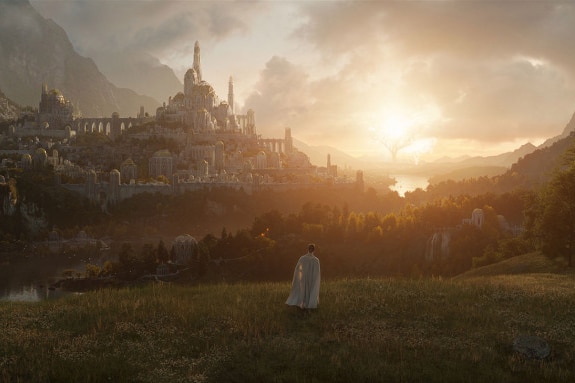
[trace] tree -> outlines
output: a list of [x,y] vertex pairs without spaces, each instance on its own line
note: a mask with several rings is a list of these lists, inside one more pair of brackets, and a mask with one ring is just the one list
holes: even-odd
[[139,260],[145,270],[153,271],[154,270],[157,258],[157,251],[152,244],[144,244],[141,249],[140,254],[140,258]]
[[277,239],[280,236],[284,234],[284,220],[282,215],[279,211],[274,209],[255,218],[251,228],[251,232],[252,236],[267,236],[273,239]]
[[96,265],[90,264],[86,264],[85,267],[85,277],[91,279],[96,278],[100,275],[102,271],[100,267]]
[[123,243],[120,250],[119,255],[119,262],[122,267],[125,268],[129,269],[130,266],[133,261],[134,257],[134,251],[130,243]]
[[533,215],[535,222],[531,224],[534,235],[539,237],[543,253],[551,257],[559,256],[567,258],[569,267],[573,266],[572,260],[575,249],[575,193],[572,192],[575,190],[575,147],[572,147],[565,152],[563,167],[557,170],[540,197],[538,209],[540,215]]

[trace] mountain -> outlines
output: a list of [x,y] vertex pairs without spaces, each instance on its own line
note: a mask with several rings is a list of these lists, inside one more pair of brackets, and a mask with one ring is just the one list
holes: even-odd
[[158,58],[143,52],[95,52],[91,55],[99,68],[111,82],[118,86],[128,88],[142,94],[151,96],[158,100],[167,102],[168,98],[183,90],[183,85],[170,67],[161,63]]
[[474,157],[466,159],[459,163],[466,166],[499,166],[508,167],[510,166],[526,155],[531,153],[537,149],[537,147],[530,143],[527,143],[512,152],[503,153],[498,155],[485,157]]
[[294,138],[293,141],[295,148],[309,156],[311,164],[318,166],[327,166],[327,155],[330,154],[330,160],[332,165],[336,165],[341,168],[345,167],[362,168],[366,165],[366,163],[340,150],[333,147],[324,145],[316,146],[312,146]]
[[149,112],[154,112],[160,102],[150,97],[136,94],[133,90],[118,88],[101,73],[92,59],[80,56],[74,49],[64,30],[52,20],[45,19],[29,4],[28,0],[1,0],[0,8],[0,87],[6,95],[17,103],[23,105],[38,106],[43,82],[50,88],[58,88],[66,99],[70,100],[74,105],[78,105],[84,116],[89,117],[109,116],[114,112],[119,112],[121,116],[136,116],[141,105]]
[[544,143],[539,146],[539,148],[542,148],[550,146],[554,143],[564,138],[568,137],[571,133],[571,132],[575,131],[575,113],[574,113],[561,134],[559,135],[546,140]]
[[570,135],[560,138],[548,146],[541,147],[522,158],[516,163],[512,165],[507,174],[511,177],[515,177],[519,176],[538,184],[542,184],[548,181],[556,168],[562,164],[564,153],[571,147],[575,146],[575,135]]
[[0,89],[0,122],[5,121],[16,120],[22,108],[14,102],[5,96],[3,92]]

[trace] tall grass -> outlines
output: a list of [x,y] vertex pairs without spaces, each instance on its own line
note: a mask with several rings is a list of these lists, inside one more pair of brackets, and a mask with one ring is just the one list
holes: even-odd
[[[100,290],[59,300],[36,303],[0,303],[0,382],[388,382],[523,382],[536,381],[559,382],[575,381],[575,281],[572,276],[541,274],[477,278],[464,281],[380,279],[358,279],[326,281],[322,284],[320,308],[306,315],[283,304],[290,289],[287,283],[224,284],[188,287],[164,284],[118,290]],[[542,336],[551,344],[552,354],[545,360],[529,360],[512,351],[513,338],[521,334]]]

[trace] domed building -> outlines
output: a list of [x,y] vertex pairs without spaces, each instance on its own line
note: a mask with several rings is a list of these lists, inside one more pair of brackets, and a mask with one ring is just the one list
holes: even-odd
[[471,220],[473,225],[479,228],[481,228],[484,222],[484,213],[482,209],[478,208],[477,208],[473,210]]
[[202,78],[201,58],[199,42],[196,41],[194,48],[194,58],[192,68],[188,69],[184,76],[184,87],[183,92],[178,92],[174,97],[170,97],[167,105],[165,104],[156,110],[156,119],[162,121],[181,122],[195,133],[203,134],[219,132],[226,133],[239,133],[255,135],[255,118],[252,109],[246,116],[234,114],[234,103],[233,80],[229,77],[227,101],[220,101],[212,85]]
[[48,90],[47,84],[43,84],[42,89],[41,100],[39,104],[38,115],[38,119],[37,119],[39,126],[46,126],[47,129],[62,129],[67,124],[75,119],[79,115],[70,101],[66,99],[58,89]]
[[21,160],[21,164],[22,168],[27,169],[31,168],[32,166],[32,157],[30,154],[26,154],[22,156]]
[[44,167],[47,163],[48,156],[46,150],[42,148],[39,148],[35,150],[34,155],[32,159],[32,161],[34,169],[40,169]]

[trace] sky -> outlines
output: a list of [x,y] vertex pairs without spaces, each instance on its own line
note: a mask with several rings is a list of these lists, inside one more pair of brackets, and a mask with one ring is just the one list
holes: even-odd
[[236,111],[255,110],[258,134],[270,138],[282,138],[286,127],[290,127],[293,136],[311,145],[333,146],[353,156],[366,156],[390,159],[395,151],[397,160],[410,162],[429,161],[444,157],[494,155],[513,150],[527,143],[538,144],[561,133],[575,111],[575,3],[564,1],[478,1],[202,1],[144,0],[29,0],[45,18],[51,18],[65,29],[77,51],[86,56],[107,51],[140,50],[150,54],[172,68],[180,80],[192,64],[194,42],[199,41],[201,46],[203,79],[211,83],[221,99],[227,99],[228,76],[233,76]]

